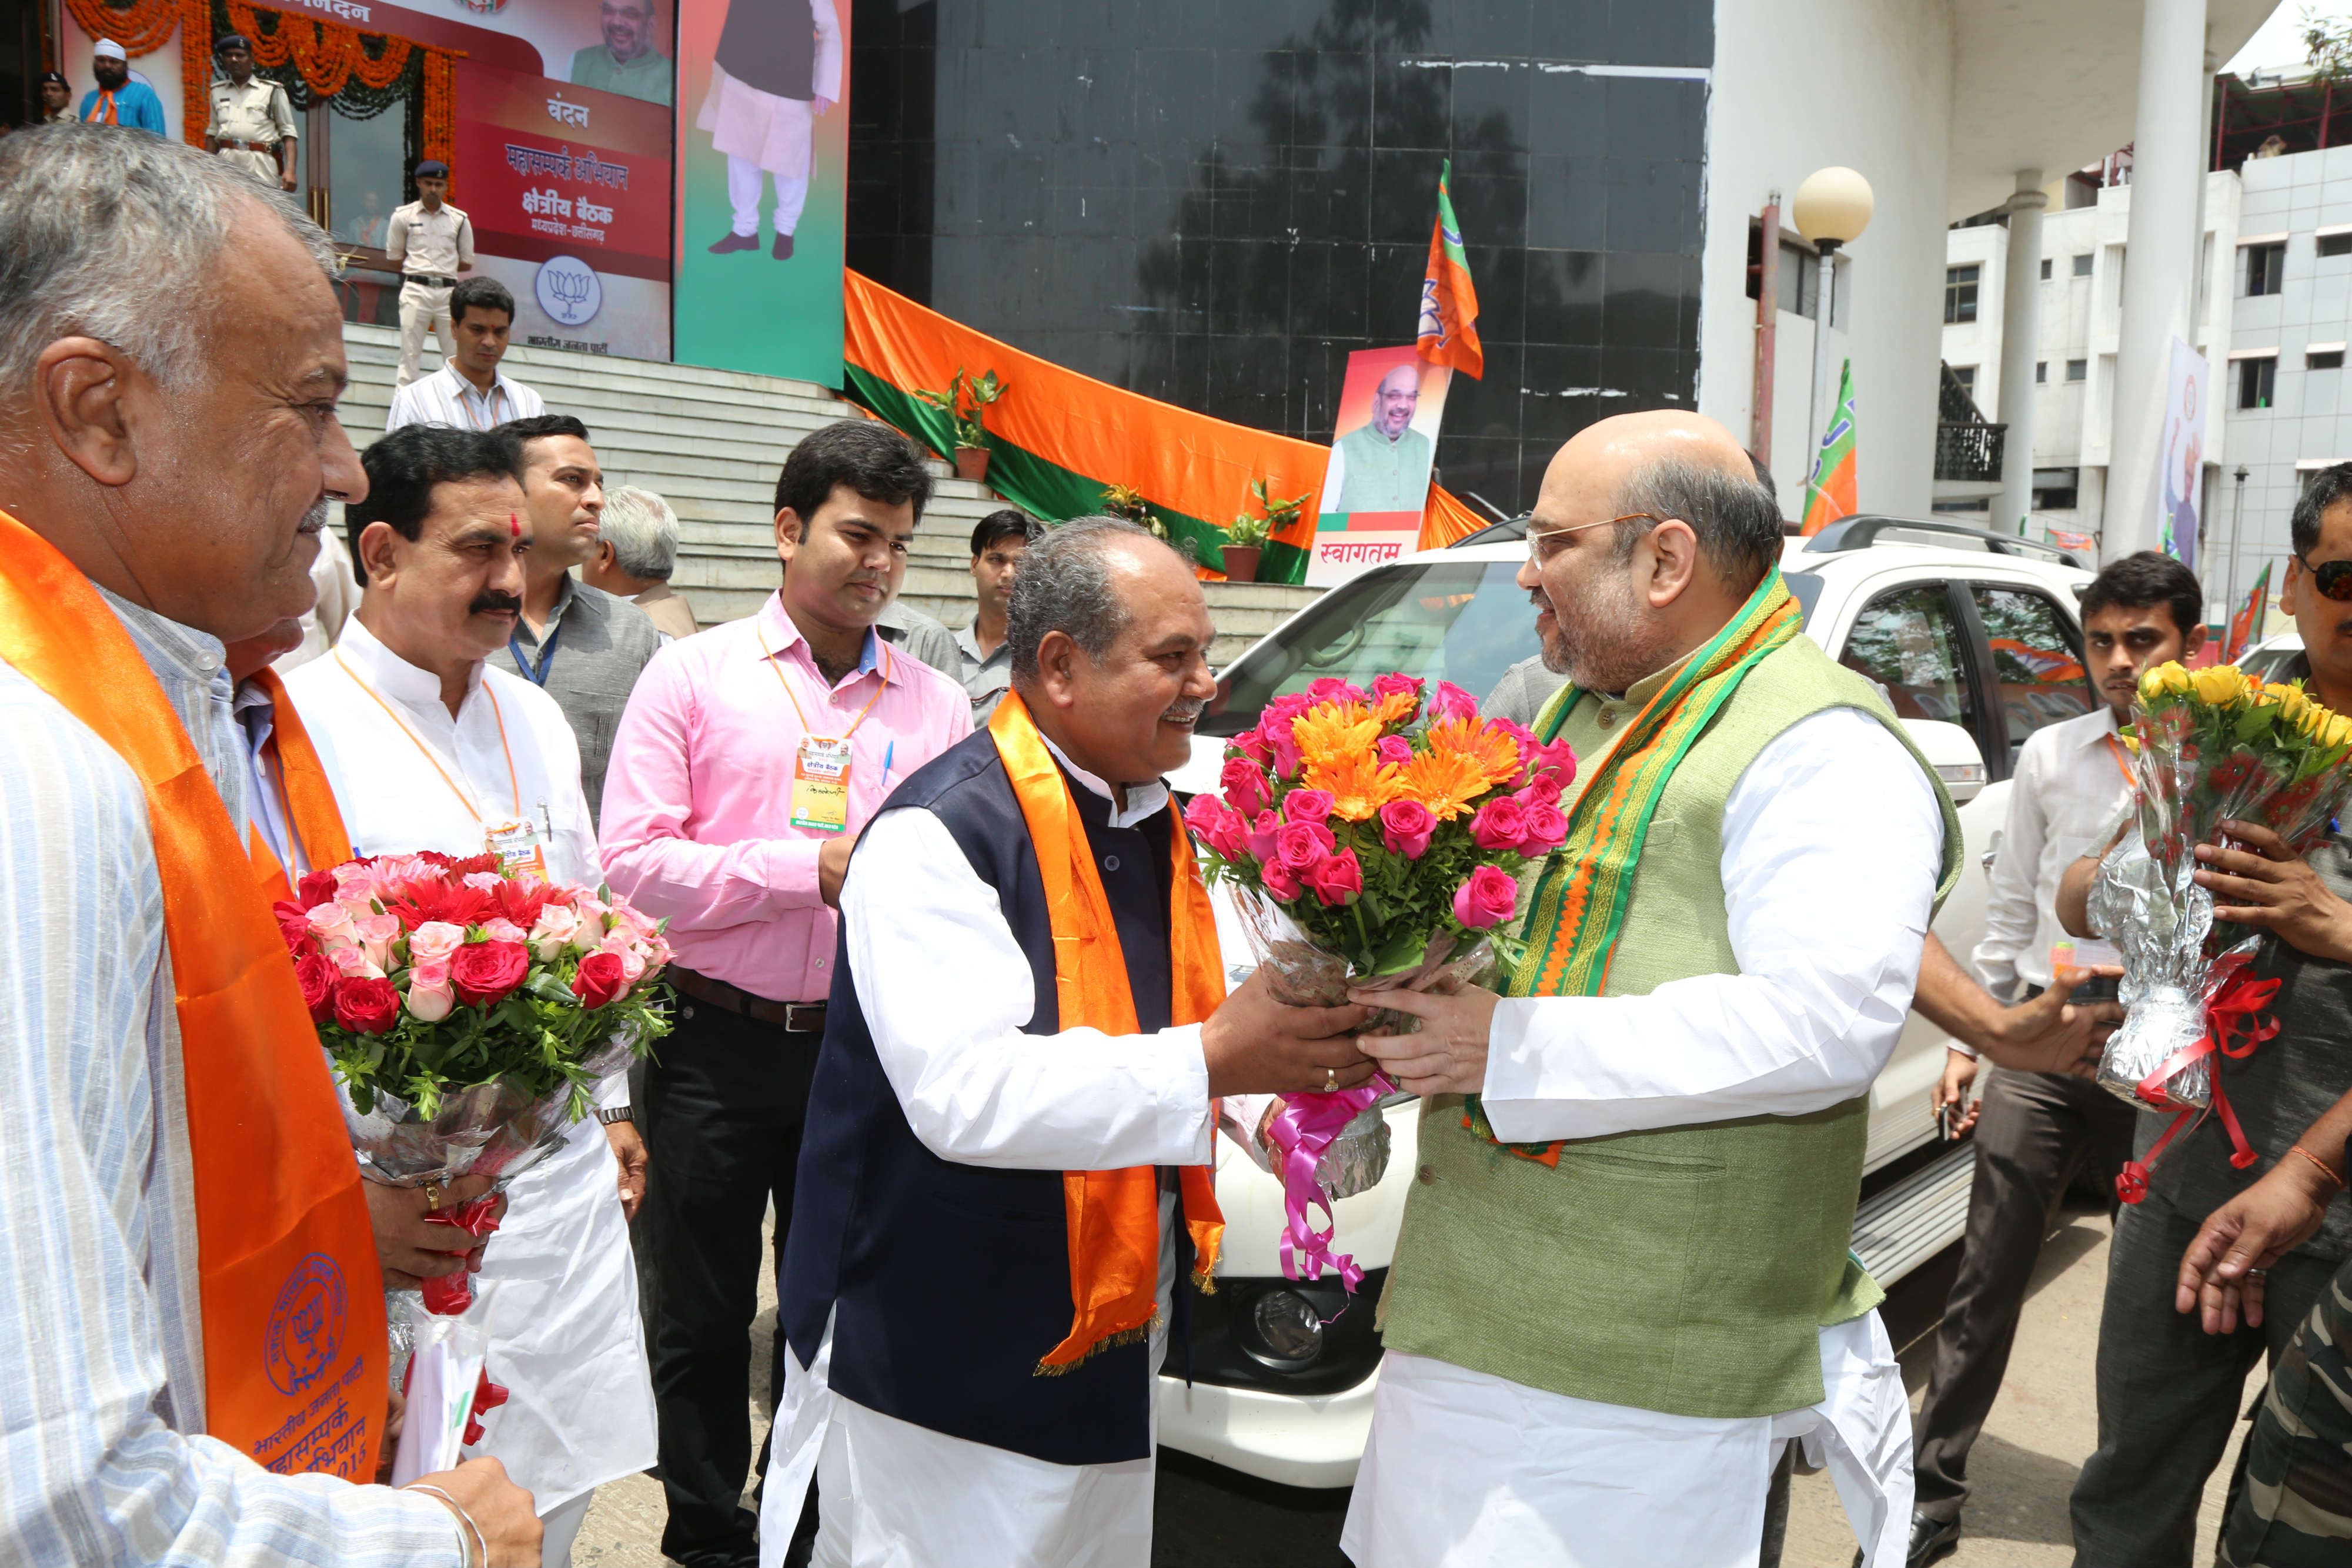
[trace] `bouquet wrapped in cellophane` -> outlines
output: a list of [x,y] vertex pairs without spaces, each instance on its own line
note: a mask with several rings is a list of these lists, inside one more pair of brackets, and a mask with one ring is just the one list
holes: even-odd
[[[668,1031],[656,980],[671,956],[660,925],[599,893],[503,871],[493,854],[461,860],[433,852],[361,859],[301,877],[297,900],[275,905],[299,984],[336,1081],[362,1173],[389,1186],[425,1186],[472,1174],[494,1176],[496,1192],[559,1147],[590,1107],[593,1087]],[[462,1312],[472,1299],[464,1271],[425,1281],[425,1301],[436,1312]],[[482,1238],[495,1228],[495,1202],[488,1196],[431,1217]]]
[[[2319,839],[2351,777],[2352,722],[2311,700],[2299,685],[2264,684],[2232,665],[2190,671],[2175,663],[2151,668],[2141,678],[2133,731],[2136,826],[2105,859],[2090,896],[2090,920],[2123,950],[2126,976],[2119,991],[2127,1014],[2105,1049],[2097,1081],[2137,1106],[2179,1110],[2175,1126],[2210,1109],[2221,1115],[2244,1166],[2253,1162],[2213,1070],[2213,1051],[2242,1057],[2276,1030],[2261,1013],[2277,986],[2247,974],[2260,933],[2214,918],[2214,896],[2194,882],[2196,844],[2223,842],[2222,821],[2263,823],[2299,855]],[[2145,1195],[2147,1166],[2135,1161],[2117,1184],[2127,1202]]]
[[[1185,817],[1204,854],[1206,880],[1233,894],[1253,951],[1279,999],[1296,1006],[1343,1005],[1350,990],[1480,982],[1517,957],[1517,943],[1501,929],[1516,910],[1520,873],[1564,841],[1568,824],[1558,802],[1576,767],[1566,744],[1541,745],[1523,726],[1480,716],[1469,694],[1442,681],[1424,704],[1423,681],[1397,674],[1380,675],[1368,691],[1333,677],[1269,703],[1255,727],[1228,743],[1219,794],[1196,797]],[[1378,1074],[1356,1089],[1282,1096],[1241,1134],[1254,1158],[1285,1180],[1288,1207],[1282,1260],[1293,1279],[1333,1267],[1351,1291],[1360,1272],[1347,1257],[1329,1252],[1330,1227],[1312,1225],[1307,1212],[1373,1186],[1386,1168],[1387,1128],[1380,1108],[1399,1092]],[[1408,1033],[1419,1025],[1410,1014],[1376,1009],[1368,1030]]]

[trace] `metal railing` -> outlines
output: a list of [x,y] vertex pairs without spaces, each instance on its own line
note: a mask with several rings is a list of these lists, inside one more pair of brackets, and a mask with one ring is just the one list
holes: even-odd
[[1937,480],[1997,483],[2000,480],[2006,424],[1946,422],[1938,424],[1934,477]]

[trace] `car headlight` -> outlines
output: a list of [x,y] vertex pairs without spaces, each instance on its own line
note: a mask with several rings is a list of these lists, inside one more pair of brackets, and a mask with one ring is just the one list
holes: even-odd
[[1244,1319],[1238,1339],[1241,1348],[1254,1360],[1276,1372],[1301,1372],[1318,1361],[1324,1348],[1324,1329],[1318,1312],[1301,1294],[1286,1289],[1274,1289],[1258,1297]]

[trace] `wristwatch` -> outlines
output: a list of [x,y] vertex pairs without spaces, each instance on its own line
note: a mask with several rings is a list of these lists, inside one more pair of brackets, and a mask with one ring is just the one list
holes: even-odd
[[622,1106],[615,1108],[598,1108],[596,1114],[600,1122],[607,1125],[634,1121],[634,1106]]

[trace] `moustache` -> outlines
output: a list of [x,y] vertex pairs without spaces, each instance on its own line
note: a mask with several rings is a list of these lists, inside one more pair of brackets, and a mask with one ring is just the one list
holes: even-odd
[[298,532],[310,535],[321,534],[328,526],[330,500],[322,497],[307,509],[298,527]]
[[521,601],[519,595],[491,590],[479,595],[469,604],[468,614],[477,614],[508,612],[519,614]]
[[1163,713],[1162,721],[1184,724],[1194,723],[1205,710],[1206,699],[1182,699],[1172,705]]

